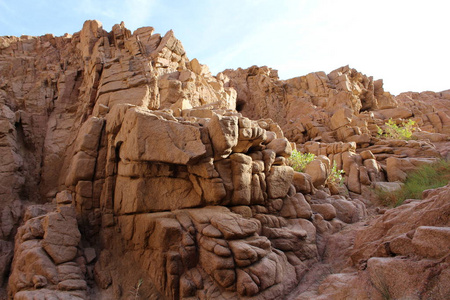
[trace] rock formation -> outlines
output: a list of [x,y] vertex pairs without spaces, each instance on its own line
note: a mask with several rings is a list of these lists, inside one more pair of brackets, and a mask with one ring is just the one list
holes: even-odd
[[449,133],[450,127],[448,100],[450,100],[450,95],[448,91],[437,93],[428,92],[422,93],[403,93],[396,97],[383,90],[383,80],[376,80],[346,66],[333,71],[328,75],[323,72],[311,73],[307,75],[286,80],[279,80],[276,70],[265,67],[258,67],[254,66],[248,69],[226,70],[222,72],[230,78],[226,85],[237,89],[237,110],[247,117],[254,118],[271,118],[280,125],[287,138],[298,143],[302,143],[313,140],[330,143],[339,141],[346,142],[355,142],[361,149],[377,144],[376,134],[377,130],[376,125],[382,127],[387,119],[399,120],[413,118],[424,132],[423,136],[435,141],[446,141]]
[[352,259],[347,263],[349,267],[328,276],[321,282],[316,291],[306,291],[290,298],[298,300],[311,299],[445,299],[450,292],[449,274],[450,220],[450,185],[434,190],[428,190],[424,192],[424,200],[413,201],[388,211],[380,217],[371,221],[357,232],[353,248],[347,253]]
[[[217,109],[234,107],[236,91],[224,87],[222,76],[213,77],[196,59],[189,61],[181,44],[170,31],[163,37],[153,33],[153,27],[140,28],[132,34],[122,24],[116,25],[110,33],[104,31],[98,21],[87,21],[80,32],[62,37],[47,35],[40,37],[0,37],[1,52],[0,85],[2,159],[0,183],[1,191],[0,273],[2,281],[6,281],[14,248],[12,243],[19,224],[26,221],[22,216],[26,203],[43,203],[52,201],[60,205],[74,204],[76,208],[78,222],[84,237],[89,238],[98,235],[101,224],[112,218],[112,203],[117,170],[105,170],[106,166],[117,168],[119,152],[115,153],[116,145],[113,140],[108,140],[108,133],[117,135],[125,116],[125,122],[137,122],[140,117],[146,118],[136,126],[157,125],[164,126],[147,133],[152,135],[160,134],[161,142],[165,141],[168,148],[162,151],[161,145],[153,144],[153,150],[139,149],[147,153],[163,153],[158,157],[139,157],[141,152],[128,153],[137,160],[153,160],[179,164],[194,164],[204,157],[207,150],[200,140],[209,141],[208,131],[196,125],[188,126],[177,121],[174,116],[180,116],[182,109],[212,104]],[[202,203],[188,178],[178,179],[179,192],[191,196],[192,203],[186,206],[197,206]],[[20,291],[20,284],[12,282],[17,278],[13,275],[10,279],[10,295]],[[125,149],[134,143],[131,136],[121,132]],[[142,107],[142,113],[138,110],[135,115],[124,113],[132,106]],[[173,181],[163,178],[149,181],[158,186]],[[16,253],[27,239],[16,238]],[[147,116],[144,110],[159,109],[158,115]],[[42,217],[38,212],[31,220],[36,225]],[[188,137],[187,145],[182,145],[181,136]],[[54,277],[46,279],[49,283],[57,284]],[[134,184],[141,185],[147,182],[133,180]],[[160,197],[168,197],[162,189]],[[40,232],[33,239],[42,239]],[[170,118],[168,114],[163,109],[171,109]],[[111,110],[110,122],[105,121]],[[127,124],[127,129],[132,130],[133,124]],[[169,118],[172,122],[162,122],[164,118]],[[62,262],[52,256],[54,263]],[[129,184],[118,179],[118,183]],[[167,206],[155,210],[166,210]],[[100,201],[108,197],[110,201]],[[47,285],[39,284],[39,289]]]
[[[383,90],[383,80],[376,80],[346,66],[333,71],[328,75],[323,72],[312,73],[307,75],[286,80],[279,80],[276,70],[265,67],[252,67],[247,69],[227,70],[223,72],[230,78],[226,85],[235,88],[237,92],[236,109],[249,118],[270,118],[279,124],[288,139],[297,144],[297,148],[302,151],[326,156],[337,163],[337,167],[344,170],[348,189],[353,193],[362,194],[369,192],[367,187],[378,182],[404,180],[407,173],[423,163],[431,162],[435,158],[449,156],[450,112],[450,95],[448,90],[438,93],[429,92],[419,93],[403,93],[396,97]],[[389,119],[398,124],[406,120],[414,120],[417,129],[413,134],[414,140],[380,139],[378,132]]]
[[[121,24],[106,32],[98,21],[86,21],[81,32],[61,37],[43,36],[0,37],[0,230],[0,297],[13,299],[186,299],[284,299],[293,293],[323,297],[333,294],[321,286],[319,292],[302,294],[297,288],[307,279],[309,271],[330,254],[329,245],[342,229],[367,217],[368,193],[376,185],[389,189],[405,179],[409,171],[447,153],[450,130],[449,93],[407,93],[394,97],[383,90],[382,83],[345,66],[328,74],[316,73],[284,81],[279,80],[275,71],[267,67],[231,70],[212,76],[207,67],[187,57],[182,45],[170,30],[165,36],[153,33],[152,27],[141,28],[132,33]],[[356,237],[351,267],[363,266],[376,294],[377,286],[373,274],[385,265],[392,268],[404,263],[398,255],[418,255],[422,258],[414,270],[426,271],[433,283],[420,290],[421,295],[448,292],[447,287],[435,290],[448,280],[445,241],[448,237],[447,188],[427,193],[429,199],[422,203],[412,202],[386,214]],[[377,130],[388,118],[398,121],[413,118],[421,128],[412,142],[377,138]],[[316,154],[317,158],[302,173],[293,171],[287,161],[293,149]],[[386,233],[391,227],[396,229],[395,216],[412,214],[418,220],[424,212],[436,212],[421,224],[400,222],[395,232]],[[345,186],[339,186],[327,180],[334,162],[345,174]],[[342,275],[341,294],[356,278],[353,273]],[[404,290],[393,283],[388,288],[397,294]],[[403,288],[410,293],[411,285]]]

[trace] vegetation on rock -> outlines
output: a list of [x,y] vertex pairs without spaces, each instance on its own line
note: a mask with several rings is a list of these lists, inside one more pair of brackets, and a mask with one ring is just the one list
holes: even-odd
[[342,169],[338,169],[336,162],[337,161],[333,161],[333,165],[330,171],[330,173],[327,179],[327,182],[330,182],[335,183],[341,186],[344,184],[344,178],[343,176],[344,172]]
[[288,158],[288,163],[295,171],[299,172],[303,172],[307,164],[311,162],[315,159],[315,155],[311,153],[302,153],[296,150],[293,150],[291,155],[289,159]]
[[381,205],[393,207],[399,206],[407,199],[422,199],[422,192],[429,189],[434,189],[445,186],[450,180],[450,161],[444,160],[439,160],[432,164],[425,164],[409,174],[401,189],[393,192],[391,191],[383,191],[376,188],[375,192]]
[[408,121],[404,121],[399,125],[392,119],[390,119],[385,123],[384,130],[378,126],[378,136],[383,137],[394,139],[405,140],[410,140],[414,131],[416,130],[416,121],[409,119]]

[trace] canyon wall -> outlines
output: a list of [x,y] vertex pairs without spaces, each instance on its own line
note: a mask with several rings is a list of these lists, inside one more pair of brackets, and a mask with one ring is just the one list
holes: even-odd
[[[106,158],[109,150],[106,129],[112,127],[105,119],[109,111],[124,114],[128,106],[138,106],[148,110],[159,110],[162,115],[167,108],[176,116],[180,116],[182,109],[211,105],[218,109],[234,108],[236,93],[233,89],[224,88],[223,78],[211,76],[206,67],[200,65],[196,59],[189,61],[181,44],[170,30],[164,37],[153,33],[153,27],[139,28],[133,34],[122,25],[115,25],[111,32],[105,32],[98,21],[87,21],[80,32],[62,37],[55,37],[49,34],[41,37],[0,37],[0,61],[1,146],[2,158],[0,172],[1,225],[0,238],[1,253],[0,276],[3,282],[7,277],[13,253],[13,241],[19,224],[25,220],[25,208],[30,204],[56,202],[57,193],[69,189],[62,203],[68,203],[67,198],[78,204],[77,215],[80,226],[84,226],[83,234],[90,237],[98,234],[102,215],[106,205],[101,205],[100,200],[111,180],[106,169]],[[35,218],[46,210],[39,210],[30,214]],[[191,138],[196,139],[201,131],[197,130]]]
[[[446,155],[450,131],[450,93],[405,93],[395,97],[383,90],[382,83],[345,66],[328,74],[314,73],[288,80],[279,80],[275,70],[263,67],[225,71],[214,76],[197,59],[189,60],[181,43],[171,31],[162,36],[147,26],[132,33],[121,23],[107,33],[98,21],[86,21],[81,31],[72,35],[31,37],[0,37],[0,297],[12,299],[124,299],[140,297],[149,299],[283,299],[295,290],[315,264],[325,259],[328,238],[342,229],[367,217],[368,193],[377,185],[388,189],[398,186],[412,169]],[[377,131],[389,118],[397,122],[413,118],[420,128],[415,134],[418,140],[406,141],[379,138]],[[294,148],[317,155],[317,159],[303,172],[295,172],[287,161]],[[373,256],[364,238],[359,236],[352,258],[357,265]],[[345,185],[340,186],[328,180],[333,162],[345,172]],[[428,226],[448,226],[448,216],[442,222],[422,224]]]

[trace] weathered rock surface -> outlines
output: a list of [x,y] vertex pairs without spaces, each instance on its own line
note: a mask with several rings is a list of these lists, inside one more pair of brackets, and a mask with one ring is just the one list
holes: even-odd
[[[299,150],[320,155],[327,155],[332,163],[335,161],[340,169],[343,157],[339,157],[346,151],[359,153],[369,150],[374,156],[369,158],[379,161],[379,167],[367,161],[373,168],[369,174],[367,167],[363,168],[359,158],[345,170],[346,184],[350,192],[360,194],[366,191],[365,186],[370,186],[371,182],[405,180],[401,166],[391,178],[385,178],[386,158],[418,158],[447,157],[449,152],[450,101],[447,90],[440,93],[427,92],[421,93],[404,93],[396,97],[384,91],[382,80],[376,80],[346,66],[337,69],[328,74],[318,72],[286,80],[279,80],[276,69],[254,66],[247,69],[227,70],[223,72],[230,78],[226,85],[235,88],[237,92],[237,110],[247,117],[256,119],[269,117],[279,124],[288,139],[296,143]],[[387,129],[385,123],[391,119],[396,125],[411,119],[416,123],[413,138],[420,139],[408,141],[380,138],[378,131]],[[321,172],[318,166],[314,168],[315,186],[322,184],[318,177]],[[355,143],[345,151],[341,144]],[[430,142],[443,144],[442,151]],[[320,142],[320,146],[307,144]]]
[[[254,297],[258,299],[282,298],[296,285],[308,266],[318,259],[315,227],[310,221],[311,209],[302,194],[297,194],[293,183],[294,170],[285,164],[286,142],[279,137],[282,147],[269,148],[274,132],[261,128],[258,122],[251,122],[234,111],[217,112],[201,117],[174,117],[169,113],[152,112],[143,108],[126,107],[122,110],[110,111],[105,132],[109,150],[106,154],[106,168],[111,181],[111,187],[105,184],[100,197],[100,209],[112,210],[114,221],[102,224],[100,235],[112,240],[104,249],[118,261],[123,251],[127,252],[131,259],[142,265],[134,272],[152,283],[158,292],[169,298],[234,297]],[[104,274],[113,274],[113,265],[107,261],[95,265],[96,279],[104,289],[116,289],[125,282],[121,277],[103,278]],[[287,205],[295,206],[296,214],[290,214]],[[242,140],[249,141],[249,146],[237,147]],[[138,130],[139,123],[155,122]],[[81,207],[80,215],[94,209]],[[114,127],[108,127],[108,121],[120,119],[124,122],[113,121]],[[160,153],[152,153],[158,151],[157,144],[166,149]],[[82,182],[72,183],[71,191]],[[146,130],[155,130],[151,135],[145,135]],[[190,114],[195,115],[196,108],[190,108]],[[214,142],[213,136],[220,136],[219,142]],[[251,132],[241,139],[242,132]],[[113,196],[108,196],[108,187]]]
[[[369,224],[357,231],[353,246],[349,248],[352,261],[348,266],[354,265],[344,270],[337,270],[338,273],[326,276],[315,291],[303,292],[288,299],[345,299],[349,298],[360,299],[384,299],[388,297],[396,299],[446,299],[450,291],[449,279],[449,253],[450,241],[449,237],[450,213],[450,185],[435,190],[427,191],[425,199],[421,201],[414,201],[391,210],[375,219]],[[327,241],[330,245],[333,240]]]
[[[80,32],[58,38],[50,34],[39,37],[0,37],[0,150],[2,158],[0,166],[0,272],[1,286],[8,276],[14,251],[13,241],[23,214],[23,203],[52,201],[57,193],[56,204],[75,206],[79,227],[86,240],[98,235],[102,224],[114,226],[113,212],[128,213],[142,210],[155,211],[203,205],[205,201],[216,204],[227,193],[214,167],[204,170],[213,171],[212,176],[201,177],[205,172],[193,172],[195,178],[190,178],[185,165],[195,165],[211,154],[210,137],[202,122],[192,120],[180,122],[176,119],[183,111],[189,116],[187,109],[204,105],[203,111],[211,112],[211,108],[222,109],[235,108],[236,91],[224,86],[225,76],[214,77],[196,59],[189,61],[181,44],[170,31],[164,36],[154,33],[151,27],[141,28],[132,33],[121,24],[115,26],[110,33],[106,32],[98,21],[87,21]],[[50,213],[43,224],[45,235],[41,239],[36,255],[45,252],[54,263],[63,264],[78,257],[80,235],[71,235],[62,228],[78,223],[75,219],[62,218],[57,212]],[[136,195],[134,203],[121,204],[121,198],[112,199],[116,189],[116,181],[135,193],[138,186],[168,187],[160,192],[160,201],[151,205],[140,203],[142,195]],[[84,285],[77,281],[53,282],[63,290],[71,290]],[[174,193],[186,201],[190,204],[162,204]],[[41,297],[27,291],[18,293],[22,298]],[[246,135],[247,140],[252,142],[264,133],[260,128],[259,135]],[[123,159],[123,163],[108,164],[107,159]],[[12,295],[21,289],[12,287],[14,280],[9,276]],[[148,162],[170,163],[160,168]],[[62,297],[56,291],[48,293],[47,297]],[[127,181],[122,178],[131,178],[137,174],[143,178]],[[109,132],[114,132],[114,140],[107,140]],[[122,149],[120,158],[112,151]],[[20,269],[15,262],[12,273]],[[23,248],[17,244],[15,252]],[[159,111],[153,115],[149,109]]]
[[[129,289],[137,291],[136,281],[143,280],[140,296],[151,298],[228,298],[249,297],[257,299],[282,298],[293,289],[309,266],[319,258],[316,246],[316,230],[311,220],[311,206],[292,184],[295,172],[285,163],[293,148],[276,123],[267,119],[256,121],[244,117],[234,110],[236,95],[234,89],[224,86],[227,79],[223,74],[213,77],[196,59],[189,61],[180,42],[169,32],[163,37],[153,33],[153,28],[141,28],[132,34],[121,24],[115,26],[110,34],[104,31],[98,21],[87,21],[81,32],[63,37],[42,37],[2,38],[1,92],[3,153],[6,159],[2,166],[6,198],[2,198],[2,278],[8,277],[9,296],[18,299],[55,298],[86,298],[93,292],[116,299],[127,298]],[[18,227],[23,214],[22,201],[52,201],[58,207],[28,206],[23,225]],[[15,68],[23,60],[28,67]],[[10,242],[15,235],[15,246]],[[15,73],[7,74],[13,68]]]
[[[76,261],[81,236],[79,231],[74,208],[69,206],[61,206],[55,211],[47,212],[39,207],[28,207],[29,219],[19,228],[16,237],[14,259],[12,263],[11,272],[8,285],[10,297],[16,299],[41,299],[55,297],[62,299],[86,299],[87,284],[80,265]],[[38,211],[37,215],[34,211]]]
[[[448,227],[450,224],[450,204],[448,200],[450,196],[450,186],[446,186],[435,190],[429,193],[427,198],[423,200],[413,201],[409,203],[387,212],[374,223],[370,230],[365,231],[358,235],[355,241],[355,250],[352,256],[353,263],[359,263],[373,256],[387,256],[391,254],[402,255],[409,254],[401,252],[405,250],[401,247],[397,250],[398,242],[394,242],[398,238],[407,237],[410,243],[409,251],[417,254],[413,241],[416,240],[417,247],[421,248],[425,247],[424,242],[430,247],[435,247],[440,248],[442,244],[430,242],[438,236],[446,237],[446,230],[440,231],[438,227]],[[424,257],[435,257],[439,250],[429,250],[429,254],[425,253]],[[423,241],[425,232],[428,232],[429,243]],[[393,242],[394,244],[394,252],[391,251],[389,246]],[[430,226],[436,227],[436,231],[428,227]],[[447,238],[442,241],[450,242]],[[414,239],[416,233],[419,235]],[[449,254],[446,250],[444,254]]]
[[450,125],[449,112],[449,101],[448,90],[440,93],[427,92],[421,93],[403,93],[396,97],[384,91],[382,80],[376,80],[346,66],[337,69],[328,74],[321,72],[311,73],[307,75],[286,80],[279,80],[276,70],[266,67],[253,67],[246,69],[228,70],[224,72],[230,79],[226,85],[237,89],[237,110],[244,115],[254,119],[265,118],[269,117],[279,124],[289,140],[302,143],[313,139],[317,141],[330,142],[340,141],[345,142],[356,142],[358,146],[365,147],[375,143],[374,134],[377,130],[376,124],[382,127],[386,119],[401,120],[412,118],[423,131],[430,133],[440,133],[449,134],[448,129]]
[[[450,93],[408,93],[395,97],[383,90],[382,83],[345,66],[327,74],[320,72],[284,81],[279,81],[276,71],[266,67],[223,71],[214,77],[197,59],[189,60],[181,43],[171,31],[162,36],[149,27],[141,28],[132,33],[121,23],[107,33],[98,21],[86,21],[80,32],[62,37],[0,37],[0,279],[0,299],[5,286],[11,299],[124,299],[137,296],[148,299],[285,299],[297,286],[309,281],[308,274],[326,260],[345,263],[332,249],[341,249],[347,259],[354,239],[344,237],[343,233],[368,215],[364,197],[372,187],[398,188],[410,171],[447,153]],[[340,297],[345,294],[365,299],[360,289],[352,290],[349,285],[367,286],[366,278],[371,282],[370,295],[376,298],[386,284],[396,298],[403,292],[413,297],[419,286],[426,286],[419,292],[427,297],[443,299],[438,293],[448,293],[448,231],[448,188],[427,192],[428,198],[421,203],[411,202],[388,212],[356,237],[351,259],[367,271],[330,275],[316,291],[299,297]],[[400,123],[403,119],[415,119],[421,130],[415,133],[419,140],[405,141],[378,138],[377,128],[390,118]],[[301,174],[286,164],[294,148],[317,155]],[[333,166],[344,171],[344,185],[329,180]],[[399,255],[420,258],[409,265],[399,259]],[[436,274],[429,283],[424,282],[423,273]],[[408,273],[408,283],[397,281]],[[385,281],[375,281],[379,274]]]

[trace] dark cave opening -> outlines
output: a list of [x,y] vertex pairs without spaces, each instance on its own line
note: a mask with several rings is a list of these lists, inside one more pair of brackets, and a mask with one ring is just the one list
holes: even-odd
[[236,111],[238,111],[239,112],[243,110],[245,105],[246,105],[246,102],[243,100],[239,100],[239,98],[236,102]]

